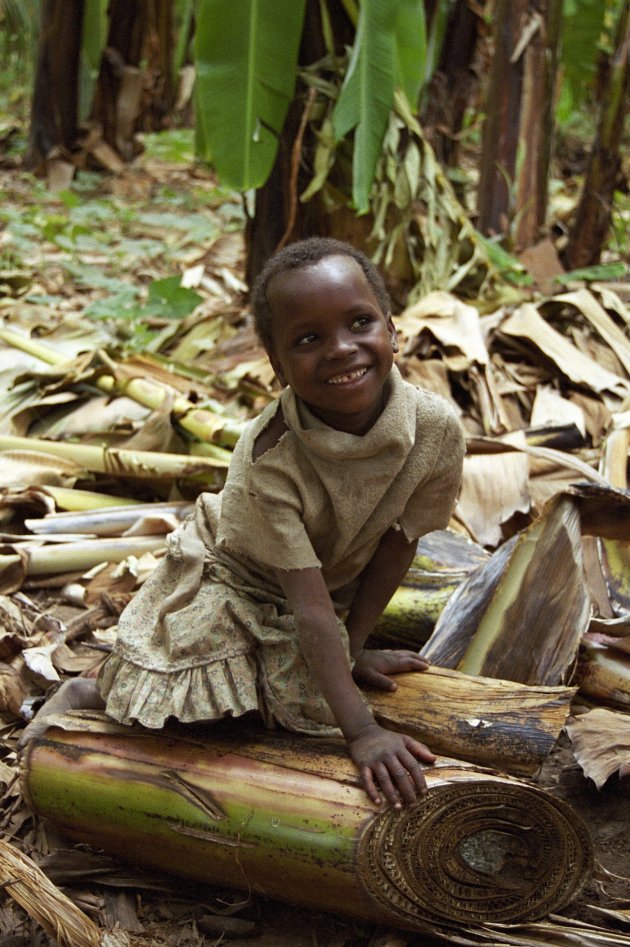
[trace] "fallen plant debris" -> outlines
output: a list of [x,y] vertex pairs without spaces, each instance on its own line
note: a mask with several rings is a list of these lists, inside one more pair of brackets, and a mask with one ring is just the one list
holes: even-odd
[[[100,233],[73,226],[72,201],[47,197],[17,174],[4,179],[22,214],[7,212],[4,244],[15,250],[28,243],[29,266],[16,268],[20,281],[7,281],[0,311],[0,703],[3,838],[20,855],[29,857],[93,924],[103,945],[245,943],[255,933],[266,947],[303,947],[305,916],[318,928],[321,947],[406,947],[422,943],[499,944],[627,944],[627,914],[614,900],[627,895],[627,881],[611,878],[600,888],[598,871],[577,900],[546,920],[508,925],[438,925],[422,936],[374,927],[374,921],[282,909],[257,894],[181,885],[167,874],[146,874],[135,856],[127,867],[80,844],[73,849],[25,805],[17,779],[17,740],[23,724],[60,679],[94,672],[114,641],[117,616],[162,554],[165,539],[202,489],[218,490],[243,423],[279,392],[249,321],[243,283],[242,211],[231,196],[218,192],[211,176],[147,161],[95,186],[91,214],[106,225]],[[406,715],[405,726],[434,727],[440,750],[462,759],[471,745],[475,763],[528,777],[549,796],[575,804],[594,830],[595,857],[614,875],[630,875],[627,847],[628,688],[626,647],[629,609],[626,506],[630,379],[630,283],[579,285],[542,297],[526,289],[490,312],[445,292],[430,292],[397,315],[401,370],[410,381],[438,390],[456,404],[469,438],[463,489],[450,531],[425,538],[408,577],[376,631],[381,638],[427,649],[437,666],[425,679],[426,723],[417,713],[418,697],[402,685],[394,713],[387,695],[373,697],[383,720]],[[0,913],[0,932],[32,945],[51,943],[38,916],[16,906],[9,883]],[[32,237],[36,199],[57,201],[47,209],[47,242]],[[610,664],[619,683],[593,682],[593,667]],[[467,663],[450,665],[435,649],[442,639],[446,652],[461,651]],[[39,886],[36,895],[49,908],[56,896]],[[135,217],[126,216],[124,196],[133,196]],[[111,249],[124,264],[109,272]],[[34,753],[55,753],[43,739]]]

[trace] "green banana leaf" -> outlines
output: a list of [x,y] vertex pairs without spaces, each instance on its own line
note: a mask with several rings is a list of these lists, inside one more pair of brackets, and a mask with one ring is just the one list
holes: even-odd
[[[416,0],[402,0],[398,5],[395,24],[396,34],[396,45],[395,50],[397,83],[405,94],[410,105],[415,109],[422,86],[426,68],[427,54],[427,27],[424,3]],[[443,6],[443,0],[437,7]]]
[[563,17],[563,36],[561,58],[563,81],[558,107],[558,117],[561,122],[567,122],[573,117],[577,108],[585,105],[593,94],[593,84],[596,73],[598,55],[607,16],[610,23],[616,22],[626,4],[624,0],[564,0]]
[[361,6],[356,36],[344,82],[333,115],[334,132],[338,142],[355,128],[353,159],[353,201],[359,214],[369,210],[369,195],[388,122],[396,83],[396,18],[400,0],[366,0]]
[[82,36],[79,70],[79,105],[78,112],[80,121],[87,120],[92,107],[101,61],[102,54],[107,41],[108,29],[108,19],[107,14],[108,0],[85,0],[83,13]]
[[195,57],[197,73],[196,104],[197,149],[201,158],[211,161],[223,183],[239,190],[261,187],[267,179],[276,156],[279,136],[294,92],[298,51],[305,10],[305,0],[201,0],[198,11],[195,41]]

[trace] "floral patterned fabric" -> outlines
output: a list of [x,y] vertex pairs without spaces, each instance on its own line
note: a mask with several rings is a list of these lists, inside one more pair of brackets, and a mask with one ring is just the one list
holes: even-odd
[[[208,550],[205,557],[201,582],[191,602],[159,621],[164,598],[176,589],[186,567],[185,560],[171,553],[164,559],[125,610],[120,620],[118,646],[102,667],[99,678],[100,691],[106,697],[108,714],[124,724],[137,721],[147,727],[160,728],[171,715],[183,723],[216,719],[228,714],[236,716],[258,710],[269,727],[277,723],[291,730],[313,734],[337,734],[336,724],[300,653],[293,617],[282,598],[249,585]],[[340,634],[347,644],[347,632],[339,620]]]

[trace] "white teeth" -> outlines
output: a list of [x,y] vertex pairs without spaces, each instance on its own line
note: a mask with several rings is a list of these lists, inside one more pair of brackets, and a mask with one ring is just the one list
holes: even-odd
[[361,377],[366,372],[367,368],[362,368],[348,374],[337,376],[328,380],[327,383],[332,385],[347,383],[355,380]]

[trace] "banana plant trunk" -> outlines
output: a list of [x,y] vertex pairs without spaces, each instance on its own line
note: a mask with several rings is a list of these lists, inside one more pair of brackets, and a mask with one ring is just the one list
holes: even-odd
[[624,122],[628,108],[627,104],[630,91],[630,9],[627,3],[622,5],[617,24],[614,50],[608,66],[606,84],[602,98],[596,135],[579,202],[569,234],[569,238],[564,256],[564,262],[569,270],[598,264],[610,228],[614,193],[617,188],[621,189],[625,182],[622,169],[622,141]]
[[69,0],[63,6],[51,0],[46,0],[41,5],[37,59],[31,107],[29,141],[25,164],[29,170],[38,171],[43,168],[50,153],[57,149],[67,155],[74,144],[77,132],[78,94],[77,90],[84,0]]
[[493,13],[494,35],[494,53],[489,82],[483,138],[478,197],[479,227],[482,232],[492,234],[508,232],[511,220],[516,222],[516,243],[520,248],[535,243],[545,219],[553,121],[553,106],[562,13],[562,0],[498,0]]
[[588,833],[579,816],[562,801],[525,782],[444,758],[425,770],[428,791],[414,807],[380,809],[369,800],[341,741],[302,738],[232,721],[206,728],[187,727],[154,732],[112,724],[104,715],[76,712],[54,718],[45,734],[29,743],[21,761],[21,789],[34,810],[71,838],[115,853],[135,863],[216,885],[229,886],[401,928],[434,933],[461,926],[531,920],[559,910],[578,893],[590,877],[593,858]]

